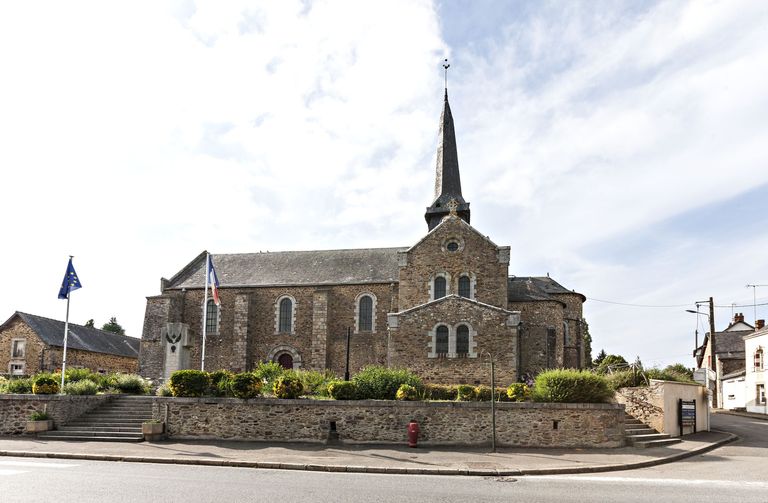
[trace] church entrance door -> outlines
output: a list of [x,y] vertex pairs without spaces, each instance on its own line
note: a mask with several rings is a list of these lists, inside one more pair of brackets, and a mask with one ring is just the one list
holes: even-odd
[[293,358],[290,354],[286,353],[282,353],[278,358],[277,361],[283,368],[288,369],[293,369]]

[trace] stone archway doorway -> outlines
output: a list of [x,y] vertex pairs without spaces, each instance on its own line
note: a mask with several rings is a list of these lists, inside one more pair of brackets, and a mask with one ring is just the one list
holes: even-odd
[[293,358],[291,354],[287,353],[283,353],[278,356],[277,361],[278,364],[285,369],[293,369]]

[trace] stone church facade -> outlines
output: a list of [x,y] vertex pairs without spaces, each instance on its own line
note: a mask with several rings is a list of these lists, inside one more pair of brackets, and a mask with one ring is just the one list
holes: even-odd
[[[462,197],[453,120],[446,92],[440,126],[434,201],[426,211],[427,234],[412,247],[392,248],[277,252],[241,254],[218,254],[213,257],[220,284],[221,307],[209,300],[206,310],[205,370],[248,371],[262,361],[275,361],[287,367],[333,371],[338,377],[345,374],[349,330],[349,367],[351,374],[369,363],[411,369],[428,382],[486,384],[490,382],[489,358],[494,358],[497,382],[507,384],[550,367],[584,367],[582,316],[583,295],[567,289],[549,277],[509,276],[510,247],[497,245],[470,225],[469,203]],[[179,368],[200,368],[202,355],[202,332],[206,251],[202,253],[170,279],[161,279],[161,295],[148,297],[140,353],[140,374],[162,380]]]

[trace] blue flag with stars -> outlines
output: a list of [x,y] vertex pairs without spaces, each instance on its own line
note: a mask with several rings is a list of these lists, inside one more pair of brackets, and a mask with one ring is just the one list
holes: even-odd
[[81,288],[82,286],[79,280],[72,263],[72,258],[70,258],[68,265],[58,296],[59,299],[67,299],[70,292],[77,289]]

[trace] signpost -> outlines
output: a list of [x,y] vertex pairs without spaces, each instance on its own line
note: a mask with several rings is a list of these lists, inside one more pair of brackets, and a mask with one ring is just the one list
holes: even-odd
[[693,433],[696,433],[696,400],[687,400],[679,399],[678,409],[679,415],[678,413],[680,432],[681,437],[684,433],[684,428],[689,427],[693,427]]

